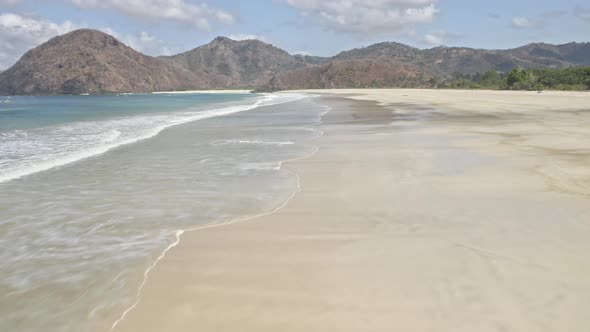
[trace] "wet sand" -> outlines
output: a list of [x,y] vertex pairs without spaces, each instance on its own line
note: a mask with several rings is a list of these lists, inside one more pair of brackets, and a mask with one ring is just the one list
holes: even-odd
[[115,331],[538,331],[587,331],[590,319],[590,181],[590,94],[547,93],[540,95],[529,93],[414,90],[337,90],[318,101],[334,108],[324,117],[323,136],[310,143],[319,146],[319,152],[306,159],[288,162],[282,165],[300,179],[300,190],[286,205],[273,214],[229,225],[185,233],[181,240],[151,272],[137,306],[116,326]]

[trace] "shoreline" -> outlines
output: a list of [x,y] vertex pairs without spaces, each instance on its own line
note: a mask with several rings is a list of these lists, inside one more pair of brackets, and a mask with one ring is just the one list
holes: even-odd
[[[586,238],[590,229],[583,216],[589,216],[587,195],[567,192],[568,180],[548,188],[547,178],[555,175],[543,169],[547,160],[557,160],[579,184],[590,176],[583,168],[587,155],[576,157],[543,148],[523,153],[524,143],[551,144],[555,139],[542,122],[528,123],[528,118],[543,117],[554,128],[569,130],[571,123],[581,127],[573,139],[559,139],[564,151],[589,134],[575,114],[575,109],[584,109],[587,98],[569,102],[566,111],[555,111],[562,105],[561,98],[540,101],[518,96],[508,101],[494,99],[476,100],[449,98],[429,107],[432,94],[410,95],[399,103],[406,91],[377,90],[350,90],[334,92],[335,97],[322,97],[334,109],[323,118],[325,135],[317,139],[320,151],[306,159],[285,163],[285,167],[299,175],[301,191],[274,213],[225,227],[212,228],[188,234],[152,271],[140,301],[114,331],[208,330],[227,331],[242,329],[262,331],[357,330],[386,331],[396,328],[420,331],[456,330],[465,331],[492,329],[500,325],[509,329],[537,331],[539,321],[549,329],[567,326],[572,331],[582,331],[586,325],[583,310],[590,302],[590,297],[572,290],[589,287],[590,261],[582,255],[569,255],[588,251]],[[557,297],[567,299],[543,308],[540,304]],[[509,140],[516,132],[522,141]],[[351,102],[350,98],[373,100]]]
[[[217,105],[208,110],[194,113],[192,117],[187,117],[179,122],[164,123],[154,127],[142,134],[135,137],[131,137],[120,141],[106,143],[95,147],[88,148],[53,160],[43,161],[37,164],[28,166],[22,169],[12,170],[0,175],[0,184],[5,183],[39,173],[49,171],[56,168],[66,166],[84,159],[93,158],[104,154],[121,147],[134,144],[141,141],[152,138],[160,134],[163,130],[190,122],[203,120],[208,118],[229,115],[235,113],[248,111],[263,106],[264,101],[269,101],[269,99],[260,99],[252,103],[243,103],[225,107]],[[286,101],[280,101],[271,105],[281,104]],[[169,112],[173,115],[174,112]]]
[[[33,329],[45,326],[50,328],[106,331],[134,304],[137,288],[143,288],[144,280],[157,263],[178,243],[179,229],[187,230],[198,225],[238,221],[242,216],[253,217],[282,205],[298,186],[295,178],[287,171],[278,171],[282,161],[306,156],[315,151],[313,144],[304,143],[320,135],[316,125],[326,109],[301,96],[261,95],[247,103],[261,106],[246,114],[236,114],[183,124],[171,130],[166,130],[152,139],[119,149],[93,160],[87,160],[25,180],[3,185],[8,225],[20,215],[14,212],[20,207],[19,194],[31,193],[27,197],[43,206],[67,201],[66,194],[71,193],[76,206],[64,210],[63,217],[85,215],[83,222],[63,225],[68,233],[60,233],[61,224],[38,229],[61,235],[64,244],[60,252],[80,252],[86,254],[82,261],[74,254],[47,263],[37,285],[45,285],[39,290],[23,286],[21,295],[4,297],[4,305],[12,298],[19,302],[3,311],[8,315],[4,325]],[[3,275],[15,279],[29,269],[38,271],[14,250],[8,254],[24,264],[15,264],[14,272],[6,271]],[[30,219],[44,221],[41,208],[30,208]],[[41,252],[51,240],[42,239],[28,245]],[[58,314],[44,310],[51,303],[68,306]],[[53,287],[55,279],[68,280],[75,275],[78,281]],[[297,108],[306,108],[311,111],[305,115],[296,114]],[[24,231],[14,239],[27,244]],[[295,101],[289,105],[277,104],[287,101]],[[21,320],[27,317],[35,317],[33,321]],[[33,222],[30,233],[37,231]],[[93,197],[101,200],[95,206]],[[25,312],[34,310],[34,316]],[[44,190],[27,190],[40,187]]]
[[[305,156],[280,161],[281,169],[286,165],[284,169],[296,178],[297,187],[282,204],[270,211],[254,215],[249,215],[226,221],[226,222],[207,224],[186,229],[176,231],[176,240],[166,248],[162,252],[156,259],[144,272],[144,277],[138,289],[136,300],[130,307],[125,310],[122,314],[112,325],[109,331],[119,331],[118,327],[126,318],[140,303],[143,289],[149,280],[149,275],[152,270],[155,269],[160,261],[166,258],[167,253],[181,244],[181,239],[183,235],[190,235],[190,233],[211,229],[231,226],[242,222],[253,221],[265,217],[270,217],[286,207],[296,196],[302,192],[301,179],[299,175],[296,171],[289,167],[290,163],[305,160],[314,156],[321,150],[317,145],[315,151]],[[322,125],[324,116],[332,111],[332,107],[327,105],[327,111],[320,115],[320,122],[313,126],[312,130],[317,131],[321,134],[310,141],[312,142],[318,140],[324,135],[324,131],[314,128]],[[313,98],[314,94],[310,94],[306,92],[307,98]],[[290,93],[288,92],[278,92],[281,93]]]
[[[181,238],[184,234],[210,229],[229,226],[235,224],[263,217],[270,216],[284,208],[297,194],[301,192],[301,179],[297,173],[286,167],[285,170],[295,177],[297,186],[288,197],[285,201],[275,208],[269,211],[253,215],[248,215],[232,219],[222,222],[213,223],[177,230],[175,233],[175,241],[163,250],[153,263],[149,265],[143,274],[143,278],[138,288],[136,298],[132,305],[123,311],[119,318],[114,321],[109,331],[114,331],[117,327],[139,303],[141,299],[142,291],[148,281],[150,272],[155,269],[160,261],[165,258],[168,252],[180,244]],[[291,162],[307,159],[319,152],[319,148],[317,147],[314,151],[304,156],[279,161],[279,170],[282,169],[282,165]],[[320,122],[312,127],[311,129],[318,132],[319,136],[311,140],[316,140],[324,134],[323,131],[313,128],[321,124],[321,119],[325,114],[329,113],[331,109],[329,107],[327,111],[320,115]]]

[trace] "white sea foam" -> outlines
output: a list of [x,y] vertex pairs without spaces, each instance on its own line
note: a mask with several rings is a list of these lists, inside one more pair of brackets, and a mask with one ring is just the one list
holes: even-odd
[[105,133],[104,137],[101,140],[102,143],[110,143],[115,141],[120,137],[122,133],[118,130],[117,129],[113,129]]
[[183,111],[165,114],[139,116],[100,121],[76,122],[53,127],[36,128],[25,131],[19,130],[1,133],[0,140],[0,183],[61,166],[87,158],[102,154],[112,149],[153,137],[165,129],[172,126],[213,117],[217,117],[250,110],[258,107],[278,104],[302,99],[305,95],[291,94],[264,94],[255,103],[202,111]]
[[243,144],[262,145],[292,145],[296,143],[292,141],[275,141],[253,140],[243,140],[235,139],[233,140],[229,140],[213,143],[216,144],[220,145],[233,144]]
[[243,163],[238,167],[243,171],[261,171],[280,170],[281,168],[282,162],[260,162],[256,163]]

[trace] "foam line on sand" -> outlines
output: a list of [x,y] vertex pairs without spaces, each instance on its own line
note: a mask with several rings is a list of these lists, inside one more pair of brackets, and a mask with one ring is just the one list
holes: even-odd
[[[183,230],[177,230],[175,233],[175,241],[165,248],[157,258],[143,273],[143,279],[139,286],[136,294],[136,298],[133,304],[123,311],[121,315],[111,326],[110,331],[114,330],[120,322],[124,320],[127,315],[138,305],[141,299],[142,292],[148,280],[150,272],[154,269],[161,260],[165,258],[166,254],[180,243],[181,238],[184,233],[197,231],[220,227],[226,226],[271,215],[284,208],[296,195],[302,191],[300,176],[295,172],[287,168],[285,169],[296,178],[296,188],[282,204],[270,211],[248,216],[238,218],[219,223],[214,223],[190,228]],[[290,162],[307,159],[316,154],[321,149],[316,146],[313,152],[304,156],[285,160],[278,162],[281,167],[286,162]],[[319,129],[311,128],[319,133],[318,138],[322,136],[325,133]],[[320,115],[323,116],[331,110],[331,108],[327,106],[327,110]]]

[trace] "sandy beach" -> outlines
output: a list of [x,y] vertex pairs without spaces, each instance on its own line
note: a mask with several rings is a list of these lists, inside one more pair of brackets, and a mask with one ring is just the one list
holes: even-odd
[[246,94],[251,93],[252,90],[237,89],[235,90],[197,90],[175,91],[160,91],[150,93],[152,94],[204,94],[202,93],[209,94],[229,94],[227,93],[236,94]]
[[228,225],[186,232],[150,272],[137,302],[116,325],[113,331],[433,331],[485,332],[490,331],[552,331],[587,332],[590,325],[590,150],[590,93],[406,90],[325,90],[304,92],[323,95],[316,100],[332,108],[318,128],[325,134],[307,143],[320,149],[309,158],[283,163],[283,167],[299,179],[299,187],[292,198],[273,213]]

